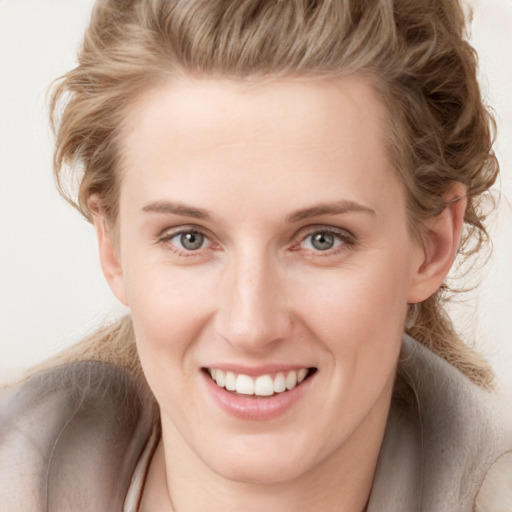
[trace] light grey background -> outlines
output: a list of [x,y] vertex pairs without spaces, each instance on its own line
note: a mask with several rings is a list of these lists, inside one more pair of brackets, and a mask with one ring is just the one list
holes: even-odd
[[[25,368],[50,356],[79,339],[101,322],[117,315],[122,311],[104,282],[97,259],[95,238],[92,228],[56,194],[51,170],[52,140],[47,121],[46,90],[52,80],[73,66],[76,50],[89,17],[92,0],[0,0],[0,382],[8,380]],[[497,370],[501,385],[512,391],[512,41],[512,0],[471,0],[474,10],[473,41],[480,55],[483,90],[497,113],[500,130],[496,148],[502,167],[500,207],[492,222],[495,249],[491,261],[480,277],[481,287],[466,297],[464,303],[454,305],[453,314],[459,328],[468,340],[477,339],[477,348],[488,357]]]

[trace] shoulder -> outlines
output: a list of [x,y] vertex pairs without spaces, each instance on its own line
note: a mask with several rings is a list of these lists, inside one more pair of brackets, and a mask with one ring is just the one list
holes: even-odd
[[[510,485],[512,441],[512,417],[509,403],[498,396],[479,388],[452,366],[412,338],[405,335],[399,365],[397,382],[372,494],[377,510],[420,510],[424,512],[474,512],[512,511],[512,503],[506,489]],[[493,495],[501,508],[490,508],[488,494]],[[396,503],[404,503],[402,509],[396,509]]]
[[426,485],[438,488],[440,492],[449,482],[459,495],[460,510],[474,510],[480,512],[512,511],[512,409],[510,399],[481,389],[448,363],[411,338],[405,336],[400,369],[407,377],[416,397],[417,413],[420,420],[424,450],[425,473],[423,477]]
[[59,367],[34,376],[4,393],[0,400],[0,499],[4,510],[67,510],[74,503],[88,502],[87,508],[79,510],[105,510],[105,502],[113,503],[117,500],[115,489],[121,489],[129,484],[133,470],[152,429],[155,411],[151,395],[142,382],[127,371],[114,365],[91,362],[80,362]]

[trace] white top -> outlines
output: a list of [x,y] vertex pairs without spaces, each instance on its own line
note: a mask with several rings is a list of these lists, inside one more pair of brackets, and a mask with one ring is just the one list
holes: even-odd
[[159,437],[154,429],[138,462],[132,477],[131,483],[127,493],[124,505],[123,512],[138,512],[139,503],[140,503],[148,470],[155,447]]

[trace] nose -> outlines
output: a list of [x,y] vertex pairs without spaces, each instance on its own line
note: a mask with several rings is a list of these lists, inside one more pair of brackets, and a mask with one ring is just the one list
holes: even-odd
[[216,329],[220,336],[238,350],[253,353],[264,353],[269,347],[290,336],[292,325],[292,317],[288,305],[285,281],[281,274],[275,261],[268,255],[256,256],[252,254],[234,258],[225,270],[219,292],[220,296],[216,318]]

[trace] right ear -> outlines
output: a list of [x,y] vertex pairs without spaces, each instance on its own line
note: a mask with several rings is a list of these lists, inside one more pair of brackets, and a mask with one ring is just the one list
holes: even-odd
[[110,288],[118,300],[127,307],[128,305],[124,280],[121,262],[119,255],[119,245],[113,230],[115,229],[107,219],[104,213],[98,206],[97,198],[93,196],[88,201],[89,208],[92,214],[94,227],[96,232],[98,243],[100,263],[105,277]]

